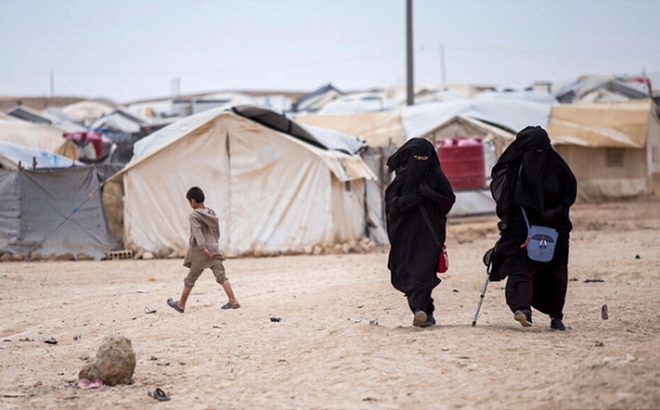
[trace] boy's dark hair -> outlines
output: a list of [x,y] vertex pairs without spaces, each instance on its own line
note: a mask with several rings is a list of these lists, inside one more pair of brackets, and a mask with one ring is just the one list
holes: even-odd
[[193,199],[198,203],[204,203],[205,199],[205,196],[202,190],[198,187],[193,187],[188,190],[186,197],[189,202],[192,198]]

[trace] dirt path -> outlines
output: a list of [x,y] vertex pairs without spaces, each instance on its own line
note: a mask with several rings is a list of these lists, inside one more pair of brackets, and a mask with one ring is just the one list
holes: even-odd
[[[659,408],[660,400],[660,202],[576,206],[573,216],[575,224],[569,273],[571,279],[565,312],[566,333],[549,330],[549,319],[536,312],[534,328],[522,329],[505,306],[502,283],[490,284],[477,328],[470,326],[485,276],[480,256],[495,241],[494,217],[451,220],[449,247],[452,268],[436,291],[438,327],[415,330],[404,298],[390,286],[385,253],[227,260],[226,269],[243,307],[230,312],[219,309],[226,299],[209,271],[204,274],[193,291],[185,316],[165,306],[165,299],[178,296],[185,272],[180,260],[58,263],[0,263],[0,359],[0,408],[124,408],[131,409],[282,408],[385,408]],[[102,338],[113,330],[132,339],[138,360],[134,385],[83,391],[73,387],[85,353],[93,356]],[[171,402],[157,403],[147,396],[147,391],[159,386],[171,394]],[[601,320],[601,305],[608,304],[610,320]],[[41,338],[57,338],[58,345],[46,345]],[[159,310],[153,315],[143,313],[147,304]],[[603,279],[603,283],[585,283],[585,279]],[[280,323],[270,322],[271,317],[282,318]]]

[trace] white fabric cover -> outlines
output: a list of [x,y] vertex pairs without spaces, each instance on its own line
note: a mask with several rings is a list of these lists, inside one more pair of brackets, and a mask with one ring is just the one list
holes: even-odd
[[37,125],[25,122],[6,122],[0,121],[0,141],[26,146],[38,150],[61,155],[78,160],[78,151],[75,144],[71,141],[64,139],[62,131],[47,125]]
[[184,251],[188,243],[189,231],[187,215],[192,211],[184,195],[191,186],[200,186],[206,194],[206,205],[214,209],[220,219],[221,238],[220,245],[226,255],[233,256],[243,254],[264,254],[280,252],[299,252],[312,245],[328,246],[337,243],[355,243],[365,232],[364,199],[364,179],[375,179],[374,175],[359,157],[319,149],[230,112],[204,112],[180,121],[136,144],[136,158],[120,173],[112,178],[124,177],[124,237],[128,247],[156,251]]
[[540,126],[547,129],[552,105],[543,103],[511,100],[468,100],[426,104],[418,106],[405,107],[402,112],[401,118],[408,139],[421,136],[454,117],[462,115],[504,127],[516,133],[527,126]]

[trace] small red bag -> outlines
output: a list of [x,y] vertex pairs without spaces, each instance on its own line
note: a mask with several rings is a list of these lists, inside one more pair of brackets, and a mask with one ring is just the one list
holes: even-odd
[[438,266],[437,271],[439,273],[446,273],[449,267],[449,261],[448,256],[447,249],[446,245],[443,245],[443,249],[441,253],[440,251]]

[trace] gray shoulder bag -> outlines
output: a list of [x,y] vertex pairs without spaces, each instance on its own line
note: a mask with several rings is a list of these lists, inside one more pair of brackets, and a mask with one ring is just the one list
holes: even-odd
[[[540,262],[550,262],[553,258],[558,234],[555,229],[538,225],[530,225],[524,209],[521,205],[522,213],[525,221],[528,233],[525,243],[520,246],[526,248],[528,257],[532,260]],[[519,178],[522,168],[522,163],[519,172]]]

